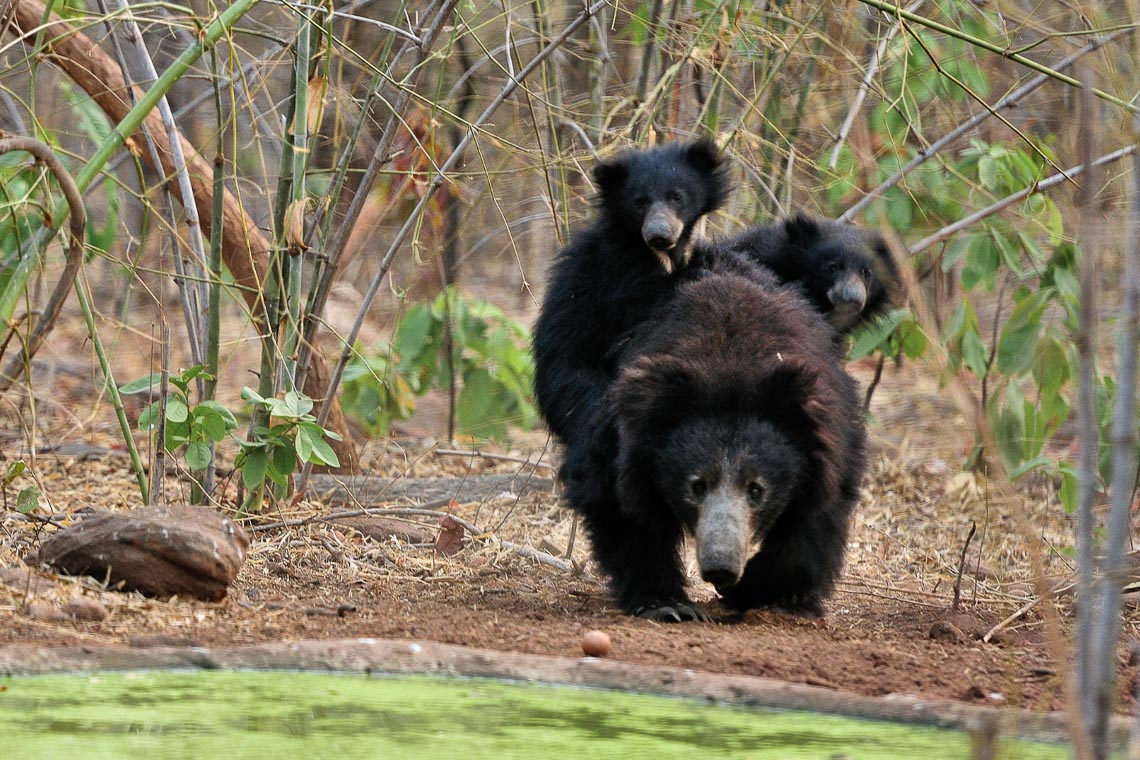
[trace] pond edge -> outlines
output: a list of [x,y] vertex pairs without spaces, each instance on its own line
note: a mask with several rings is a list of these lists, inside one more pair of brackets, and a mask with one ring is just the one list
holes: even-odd
[[[990,738],[997,734],[1041,741],[1066,742],[1070,737],[1067,713],[989,707],[906,695],[872,697],[756,676],[717,674],[663,666],[647,666],[594,657],[566,658],[494,651],[443,643],[366,639],[274,642],[227,647],[151,647],[101,646],[45,647],[28,644],[0,645],[0,676],[176,669],[272,670],[375,674],[477,677],[633,692],[698,700],[718,704],[809,711],[876,720],[886,720],[959,730]],[[1111,726],[1112,745],[1126,747],[1132,719],[1114,715]]]

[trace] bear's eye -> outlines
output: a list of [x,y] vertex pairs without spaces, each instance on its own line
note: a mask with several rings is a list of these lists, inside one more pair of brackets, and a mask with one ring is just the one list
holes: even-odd
[[649,203],[648,198],[644,196],[638,196],[633,201],[635,208],[639,209],[643,209],[647,207]]
[[677,190],[672,190],[668,192],[667,197],[668,201],[672,203],[677,204],[681,203],[683,199],[683,196],[681,192]]
[[871,277],[871,269],[867,266],[863,266],[860,271],[861,277],[866,281],[870,281]]
[[759,502],[763,499],[765,492],[763,485],[758,482],[753,482],[748,485],[747,491],[749,499],[754,502]]
[[704,497],[708,489],[708,484],[703,478],[697,477],[690,478],[689,486],[693,497],[700,499]]

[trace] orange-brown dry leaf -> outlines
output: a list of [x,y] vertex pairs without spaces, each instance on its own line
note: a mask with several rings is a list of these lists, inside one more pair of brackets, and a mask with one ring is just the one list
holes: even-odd
[[445,515],[440,522],[440,530],[436,537],[434,546],[437,556],[449,557],[454,555],[463,549],[465,531],[462,525],[449,515]]

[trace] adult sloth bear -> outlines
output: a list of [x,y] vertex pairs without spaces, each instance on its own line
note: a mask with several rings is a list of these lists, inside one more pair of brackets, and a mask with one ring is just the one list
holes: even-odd
[[681,287],[628,346],[609,398],[619,436],[615,498],[584,514],[595,556],[610,579],[612,591],[624,611],[661,620],[706,619],[687,597],[680,550],[686,532],[694,538],[701,576],[715,586],[728,606],[742,609],[769,605],[802,615],[819,616],[842,566],[850,516],[858,498],[864,466],[864,426],[854,380],[842,369],[832,330],[794,289],[741,277],[713,273]]

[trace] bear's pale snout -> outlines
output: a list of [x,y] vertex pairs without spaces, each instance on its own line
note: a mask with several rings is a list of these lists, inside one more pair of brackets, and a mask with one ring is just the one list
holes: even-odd
[[695,532],[697,558],[702,578],[720,590],[734,586],[742,576],[750,554],[752,510],[745,492],[723,483],[719,488],[712,491],[701,505]]
[[659,252],[667,252],[676,246],[684,228],[684,224],[673,209],[664,203],[655,203],[649,208],[642,227],[642,233],[645,243],[653,250]]

